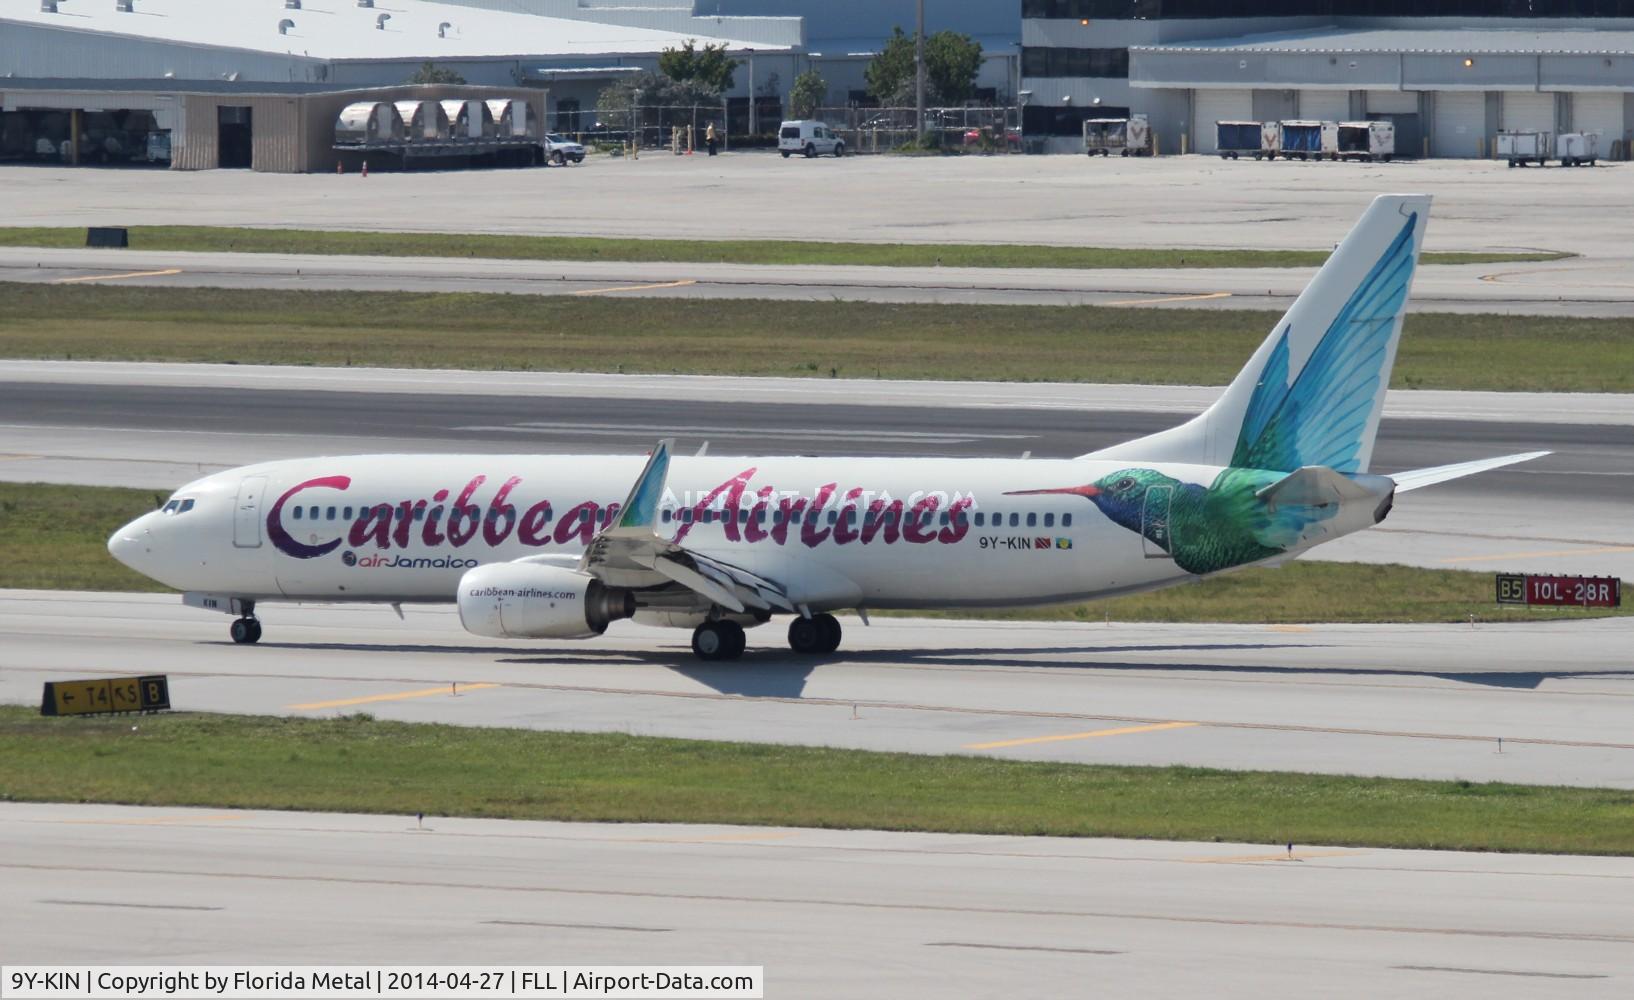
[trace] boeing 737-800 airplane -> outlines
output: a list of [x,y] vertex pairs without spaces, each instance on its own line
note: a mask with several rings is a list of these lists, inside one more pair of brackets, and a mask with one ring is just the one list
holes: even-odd
[[840,643],[839,610],[1007,606],[1087,600],[1172,585],[1245,566],[1284,561],[1322,542],[1367,528],[1387,516],[1396,494],[1544,454],[1515,455],[1383,477],[1367,473],[1429,208],[1427,195],[1386,195],[1376,199],[1215,405],[1180,427],[1094,453],[1063,460],[676,457],[664,441],[647,457],[554,455],[377,455],[270,462],[211,475],[181,488],[162,507],[117,530],[108,547],[120,562],[183,592],[187,604],[233,614],[232,639],[251,644],[262,636],[255,608],[267,601],[454,602],[469,632],[503,638],[589,638],[623,618],[693,630],[692,649],[704,659],[734,659],[745,650],[745,629],[789,614],[788,643],[798,653],[831,653]]

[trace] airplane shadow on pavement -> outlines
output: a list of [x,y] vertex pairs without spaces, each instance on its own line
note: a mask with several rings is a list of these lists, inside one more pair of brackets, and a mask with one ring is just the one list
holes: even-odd
[[[1240,652],[1262,650],[1286,651],[1333,648],[1323,643],[1171,643],[1000,648],[874,649],[845,651],[825,657],[800,656],[782,648],[753,646],[736,662],[697,661],[683,642],[668,649],[631,650],[589,645],[545,647],[499,647],[421,644],[271,642],[244,651],[254,655],[253,649],[348,652],[372,655],[396,653],[494,657],[499,664],[527,666],[582,666],[592,670],[634,666],[660,666],[721,694],[753,698],[802,698],[809,678],[820,668],[845,665],[979,671],[997,669],[1024,671],[1076,672],[1085,676],[1126,672],[1247,678],[1436,679],[1491,688],[1533,690],[1550,680],[1597,678],[1634,678],[1634,670],[1466,671],[1406,667],[1304,666],[1264,663],[1222,663],[1083,659],[1108,654]],[[611,687],[618,684],[616,675],[603,673],[597,679]],[[233,646],[228,641],[200,641],[203,646]],[[480,671],[480,663],[472,663],[474,681]],[[654,689],[655,695],[674,695],[673,691]]]

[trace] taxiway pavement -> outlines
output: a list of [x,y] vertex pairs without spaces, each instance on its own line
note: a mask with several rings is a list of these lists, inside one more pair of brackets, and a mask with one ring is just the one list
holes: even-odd
[[1634,944],[1634,862],[1626,858],[1583,858],[1296,846],[1291,860],[1280,845],[1100,840],[643,824],[613,825],[428,818],[422,828],[406,817],[0,803],[0,901],[7,927],[0,954],[9,963],[99,964],[607,964],[764,966],[767,997],[1080,996],[1089,981],[1102,994],[1369,997],[1381,995],[1623,997],[1634,984],[1627,957]]
[[488,641],[464,633],[451,606],[405,607],[402,621],[386,606],[268,605],[258,608],[267,636],[254,648],[230,644],[226,617],[184,607],[177,596],[0,591],[0,702],[38,704],[42,681],[125,674],[167,673],[176,708],[240,713],[330,716],[360,711],[407,721],[591,731],[1084,762],[1215,767],[1633,788],[1634,619],[1529,623],[1523,610],[1473,624],[1406,626],[1252,626],[940,621],[875,617],[871,626],[847,617],[841,653],[819,661],[788,653],[781,621],[750,631],[746,657],[728,664],[695,661],[686,631],[616,622],[605,637],[583,642]]
[[[1315,273],[1313,268],[1035,269],[553,261],[120,250],[0,248],[0,281],[166,287],[497,293],[587,296],[1030,305],[1286,310]],[[1416,275],[1409,311],[1618,318],[1634,316],[1634,288],[1622,265],[1570,259],[1550,262],[1422,266]]]

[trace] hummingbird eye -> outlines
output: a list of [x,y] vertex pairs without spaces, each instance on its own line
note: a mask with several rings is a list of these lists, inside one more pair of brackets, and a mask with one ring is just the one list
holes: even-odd
[[1115,490],[1124,491],[1131,489],[1135,484],[1135,480],[1131,477],[1124,477],[1115,484]]

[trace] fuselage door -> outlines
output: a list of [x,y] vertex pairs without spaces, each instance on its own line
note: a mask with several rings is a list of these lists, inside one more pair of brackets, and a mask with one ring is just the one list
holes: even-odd
[[242,480],[238,490],[234,518],[234,545],[239,548],[257,548],[262,544],[261,507],[266,481],[266,476],[251,476]]
[[1170,509],[1174,487],[1170,485],[1153,485],[1146,490],[1142,514],[1143,555],[1149,559],[1172,558],[1171,513]]

